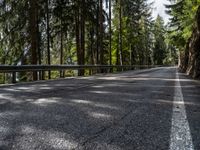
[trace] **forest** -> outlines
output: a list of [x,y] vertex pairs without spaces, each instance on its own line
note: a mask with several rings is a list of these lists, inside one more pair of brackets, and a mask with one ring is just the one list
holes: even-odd
[[171,0],[172,5],[165,5],[168,9],[167,13],[171,15],[172,17],[170,20],[170,30],[168,31],[170,36],[171,42],[178,50],[180,54],[179,57],[180,69],[190,75],[194,78],[200,78],[200,6],[200,0]]
[[[167,13],[171,16],[169,24],[165,24],[164,20],[159,14],[155,20],[152,16],[153,4],[146,0],[36,0],[0,0],[0,64],[3,65],[80,65],[173,65],[178,64],[178,57],[180,56],[182,70],[187,72],[195,77],[199,77],[199,66],[200,57],[198,45],[193,44],[197,49],[192,49],[190,44],[199,34],[198,30],[200,25],[197,17],[200,0],[169,0],[171,4],[166,5]],[[30,73],[24,72],[19,73],[17,77],[19,81],[25,81],[47,79],[59,78],[63,72],[50,71],[42,73],[38,76],[37,72]],[[6,83],[10,81],[11,75],[4,73],[0,73],[0,83]],[[90,73],[81,69],[77,74],[82,76]],[[69,70],[65,75],[74,75],[77,73]],[[194,54],[191,56],[191,51]]]

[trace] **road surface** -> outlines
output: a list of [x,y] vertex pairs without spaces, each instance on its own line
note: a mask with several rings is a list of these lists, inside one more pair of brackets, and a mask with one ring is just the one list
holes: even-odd
[[0,86],[0,150],[73,150],[79,149],[92,150],[163,150],[200,150],[200,85],[199,81],[191,80],[183,74],[177,72],[177,68],[173,67],[166,68],[159,68],[137,71],[130,71],[117,74],[99,75],[90,77],[74,78],[60,80]]

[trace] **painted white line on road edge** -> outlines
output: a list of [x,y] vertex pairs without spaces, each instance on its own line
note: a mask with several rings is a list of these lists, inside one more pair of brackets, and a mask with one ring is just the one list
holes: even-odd
[[173,105],[172,124],[171,128],[170,145],[170,150],[194,150],[194,148],[191,135],[189,124],[187,118],[184,101],[183,97],[182,90],[180,83],[179,75],[177,69],[176,70],[176,76],[175,87]]

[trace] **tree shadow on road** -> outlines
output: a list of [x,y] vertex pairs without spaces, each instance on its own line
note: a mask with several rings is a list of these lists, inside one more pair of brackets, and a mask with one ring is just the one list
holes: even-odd
[[[162,74],[148,76],[140,78],[139,75],[130,78],[130,75],[117,76],[116,78],[105,78],[101,77],[92,79],[91,78],[53,81],[33,84],[29,84],[6,86],[0,88],[0,140],[0,149],[54,149],[58,150],[65,149],[146,149],[150,150],[157,149],[169,149],[171,126],[172,110],[174,91],[174,81],[169,79],[174,79],[174,74],[166,72]],[[166,78],[162,78],[164,74]]]

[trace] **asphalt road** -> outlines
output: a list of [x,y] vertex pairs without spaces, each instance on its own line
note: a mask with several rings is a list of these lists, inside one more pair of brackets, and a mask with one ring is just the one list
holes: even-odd
[[77,150],[108,150],[185,150],[200,150],[200,82],[189,79],[185,74],[177,73],[177,69],[173,67],[167,68],[160,68],[138,71],[132,71],[116,74],[101,75],[81,78],[73,78],[62,80],[40,82],[20,84],[14,85],[0,86],[0,150]]

